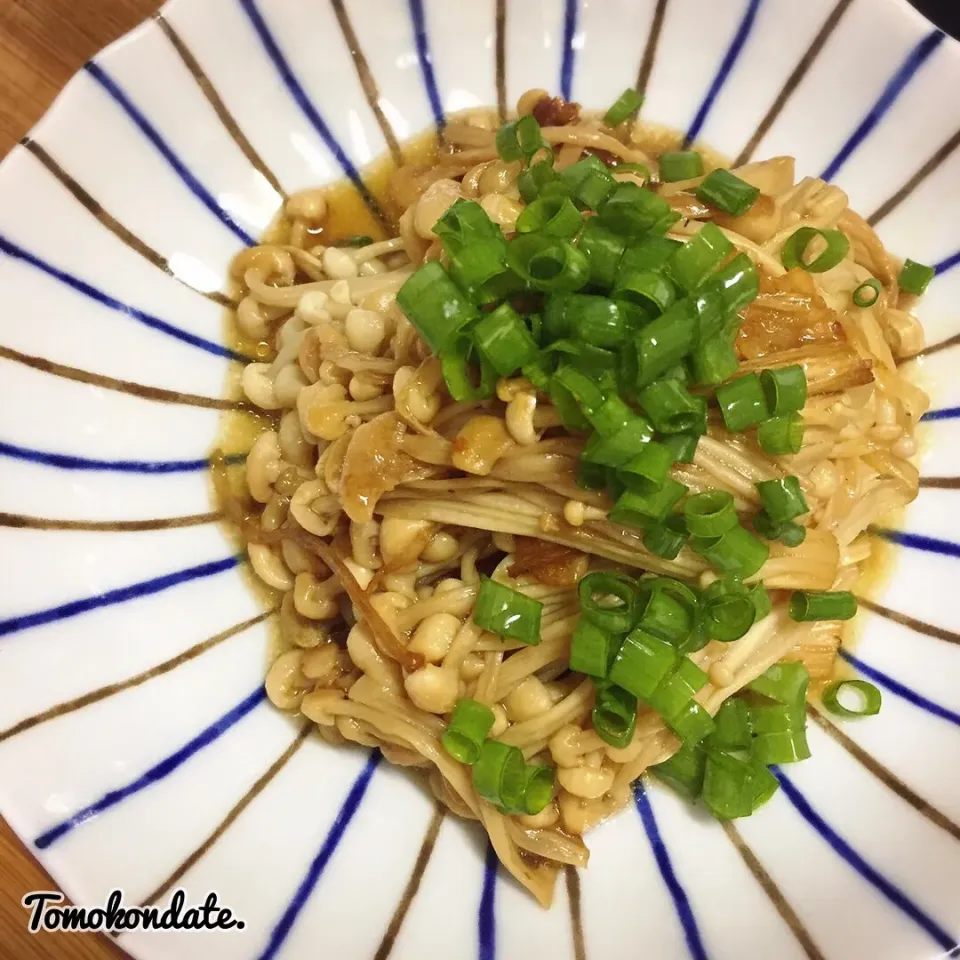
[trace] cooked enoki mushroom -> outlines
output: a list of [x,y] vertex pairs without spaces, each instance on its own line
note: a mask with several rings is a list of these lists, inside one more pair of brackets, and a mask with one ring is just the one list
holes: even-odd
[[[394,763],[422,769],[436,798],[460,816],[481,821],[505,867],[546,906],[559,866],[587,863],[583,833],[627,804],[634,779],[696,742],[686,722],[707,733],[724,702],[753,710],[738,694],[758,679],[769,696],[771,671],[800,663],[815,684],[832,678],[850,591],[871,557],[870,524],[913,499],[917,491],[915,427],[928,402],[895,363],[922,346],[922,331],[905,304],[893,260],[838,187],[796,175],[789,156],[745,165],[719,190],[700,160],[652,150],[626,113],[613,127],[542,91],[530,91],[518,103],[519,124],[498,135],[490,110],[454,117],[434,161],[396,169],[390,196],[402,208],[394,237],[360,246],[331,245],[322,231],[329,208],[323,191],[305,191],[287,202],[285,240],[244,251],[234,264],[243,333],[272,343],[273,356],[243,371],[245,397],[275,418],[245,459],[245,496],[231,493],[225,460],[215,466],[223,506],[246,540],[253,572],[281,594],[281,649],[265,679],[275,706],[305,715],[329,743],[375,745]],[[652,330],[662,309],[667,336],[684,329],[683,292],[718,267],[735,299],[721,329],[703,313],[701,336],[662,364]],[[628,652],[665,655],[673,676],[693,676],[678,720],[651,665],[629,668]],[[613,348],[636,364],[622,397],[604,366]],[[579,270],[590,273],[591,297],[562,299],[586,280],[565,284]],[[649,504],[654,491],[672,491],[673,519]],[[512,277],[497,295],[484,285]],[[482,383],[472,369],[482,356]]]

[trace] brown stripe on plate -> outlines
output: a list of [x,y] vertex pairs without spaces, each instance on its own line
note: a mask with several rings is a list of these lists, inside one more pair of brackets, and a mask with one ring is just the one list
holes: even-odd
[[158,12],[155,16],[155,20],[170,42],[215,112],[223,126],[252,166],[259,172],[285,203],[287,196],[275,175],[263,160],[242,131],[198,61],[162,12]]
[[927,346],[914,355],[897,362],[899,366],[908,363],[917,359],[928,357],[938,353],[945,349],[951,348],[960,343],[960,332],[938,343]]
[[877,208],[866,220],[869,225],[874,226],[888,215],[914,192],[918,186],[932,174],[960,145],[960,129],[935,152],[907,182],[886,201]]
[[578,870],[571,865],[566,865],[565,870],[565,878],[569,904],[572,937],[575,960],[586,960],[585,942],[582,919],[582,902],[580,878]]
[[295,739],[252,786],[229,812],[213,831],[160,885],[141,901],[139,906],[145,907],[157,902],[201,859],[243,812],[265,789],[297,752],[309,736],[314,724],[308,722],[302,726]]
[[342,0],[329,0],[350,53],[367,102],[376,119],[386,142],[394,163],[399,166],[403,161],[402,151],[391,124],[380,106],[380,94],[374,77]]
[[203,290],[188,282],[174,272],[167,259],[147,244],[109,213],[72,177],[68,174],[43,146],[28,136],[20,141],[21,145],[37,159],[67,190],[77,201],[117,238],[154,266],[166,273],[191,290],[224,307],[232,308],[236,305],[227,295],[218,291],[212,292]]
[[125,532],[139,532],[172,529],[203,525],[219,521],[223,516],[222,511],[167,518],[119,521],[90,521],[46,518],[4,512],[0,512],[0,527],[54,531]]
[[439,831],[445,817],[445,810],[437,804],[423,840],[421,847],[406,885],[386,931],[374,956],[374,960],[385,960],[389,957],[406,916],[417,894],[424,874],[433,852]]
[[[885,618],[908,628],[918,633],[953,644],[960,644],[960,635],[942,628],[924,622],[858,595],[858,604]],[[948,480],[954,480],[960,482],[960,478],[942,478]],[[921,486],[925,485],[921,480]]]
[[83,370],[55,362],[44,358],[22,353],[10,347],[0,345],[0,358],[14,361],[51,375],[149,400],[219,410],[240,410],[253,411],[253,407],[244,401],[208,397],[144,385]]
[[278,611],[272,609],[242,622],[238,623],[182,652],[174,657],[126,680],[107,685],[77,698],[67,701],[27,718],[4,730],[0,730],[0,743],[48,721],[61,717],[140,685],[172,671],[231,638],[262,622]]
[[773,125],[788,101],[808,72],[813,63],[823,48],[844,14],[851,4],[853,0],[839,0],[827,18],[805,53],[789,76],[770,108],[732,165],[734,168],[749,161],[760,142]]
[[636,83],[636,89],[639,94],[644,95],[654,66],[658,47],[662,31],[666,10],[669,0],[657,0],[656,6],[639,68]]
[[922,488],[949,489],[960,489],[960,477],[921,477],[918,485]]
[[506,8],[507,0],[496,0],[495,21],[495,69],[498,113],[501,124],[507,120],[506,76],[506,28],[507,12]]
[[956,839],[960,841],[960,827],[903,783],[897,776],[851,739],[812,705],[808,704],[807,712],[819,727],[887,787],[933,824],[946,832]]
[[781,917],[789,927],[810,960],[825,960],[824,956],[792,907],[755,854],[746,843],[732,821],[720,821],[725,833],[750,871],[766,894]]

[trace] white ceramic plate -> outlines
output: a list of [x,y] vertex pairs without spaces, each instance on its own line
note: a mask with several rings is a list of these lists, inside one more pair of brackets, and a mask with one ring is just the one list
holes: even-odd
[[229,370],[217,300],[230,256],[265,228],[286,192],[356,173],[387,148],[461,108],[515,100],[529,86],[544,86],[598,108],[639,80],[646,89],[645,117],[682,128],[731,155],[795,153],[800,171],[836,179],[893,250],[939,267],[921,312],[933,345],[960,332],[960,104],[960,49],[899,0],[186,0],[176,0],[157,18],[99,56],[71,82],[51,112],[0,168],[0,593],[0,810],[75,902],[95,905],[120,886],[129,905],[182,885],[193,903],[212,890],[246,922],[243,931],[124,934],[119,943],[141,958],[519,958],[535,953],[549,958],[934,958],[956,946],[960,926],[960,612],[954,595],[960,552],[957,350],[933,351],[920,365],[934,397],[920,497],[907,514],[896,573],[851,662],[884,690],[884,710],[868,722],[810,727],[813,759],[783,774],[780,794],[758,814],[725,830],[655,786],[591,837],[592,864],[546,913],[496,869],[476,830],[435,813],[414,780],[359,751],[335,751],[308,740],[264,700],[261,683],[268,628],[213,517],[205,470]]

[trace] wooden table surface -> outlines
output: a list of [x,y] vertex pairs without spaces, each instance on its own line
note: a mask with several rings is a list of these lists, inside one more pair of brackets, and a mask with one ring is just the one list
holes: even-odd
[[[91,55],[153,14],[159,5],[158,0],[0,0],[0,158],[10,150],[44,113],[60,89]],[[0,820],[0,956],[14,960],[114,960],[127,956],[104,937],[91,934],[28,934],[26,925],[27,913],[19,902],[27,891],[56,889],[4,822]]]

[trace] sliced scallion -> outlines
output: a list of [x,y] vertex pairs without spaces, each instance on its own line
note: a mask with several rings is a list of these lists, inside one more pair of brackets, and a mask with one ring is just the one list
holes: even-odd
[[[799,267],[811,273],[819,273],[824,272],[838,265],[847,255],[850,245],[848,238],[838,230],[822,230],[812,227],[801,227],[788,238],[781,251],[781,260],[787,269]],[[811,244],[819,238],[825,247],[822,252],[812,260],[807,259],[807,252]]]
[[484,577],[481,581],[473,614],[473,621],[483,629],[504,637],[517,640],[529,645],[540,644],[540,623],[543,604],[538,600],[527,596],[505,585]]
[[645,98],[633,88],[626,88],[604,115],[603,123],[612,127],[617,126],[639,111]]
[[919,296],[925,292],[929,284],[936,275],[936,268],[907,259],[902,267],[898,280],[900,289],[912,294]]
[[[881,691],[874,685],[866,681],[854,679],[842,679],[830,683],[824,690],[821,697],[824,707],[832,713],[845,718],[853,718],[876,715],[880,710],[882,703]],[[843,703],[840,697],[852,692],[858,700],[857,706],[848,706]]]
[[760,190],[744,181],[728,170],[718,169],[711,172],[695,190],[696,195],[701,201],[735,217],[742,216],[753,206],[760,194]]
[[452,713],[450,722],[442,736],[441,741],[444,748],[454,759],[465,764],[474,764],[479,757],[482,745],[494,723],[495,718],[491,709],[478,701],[462,697],[456,704]]
[[793,591],[788,608],[791,619],[800,622],[827,620],[847,620],[853,618],[857,611],[857,599],[850,591]]

